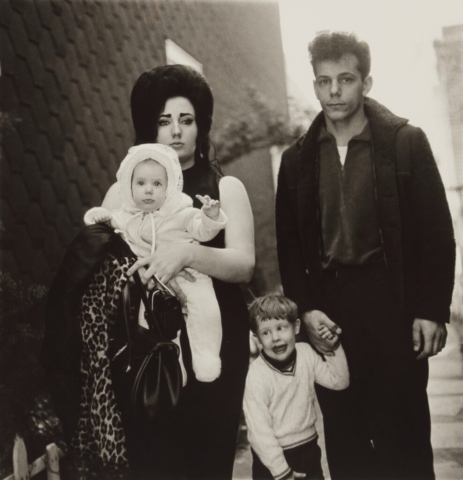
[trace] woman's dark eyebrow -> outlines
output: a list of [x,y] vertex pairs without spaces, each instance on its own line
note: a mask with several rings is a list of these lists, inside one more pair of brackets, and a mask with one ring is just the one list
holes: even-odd
[[[186,116],[195,116],[191,113],[180,113],[180,118]],[[159,118],[160,117],[166,117],[170,118],[173,116],[170,114],[160,114]]]

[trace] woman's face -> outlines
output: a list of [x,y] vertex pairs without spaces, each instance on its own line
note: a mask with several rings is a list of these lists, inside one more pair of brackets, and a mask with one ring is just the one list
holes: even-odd
[[182,169],[188,168],[194,165],[194,156],[198,131],[195,116],[195,109],[189,100],[185,97],[174,97],[167,100],[165,107],[159,116],[157,125],[158,131],[156,142],[167,145],[174,149],[178,154]]

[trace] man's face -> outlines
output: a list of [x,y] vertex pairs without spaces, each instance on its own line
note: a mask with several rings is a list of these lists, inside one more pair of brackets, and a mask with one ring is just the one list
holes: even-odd
[[294,324],[287,321],[287,319],[271,319],[263,321],[258,320],[256,335],[263,348],[264,352],[271,358],[276,360],[283,361],[287,359],[295,349],[296,340],[296,336],[300,328],[300,320],[298,319]]
[[358,60],[353,54],[346,54],[337,61],[326,61],[318,62],[315,66],[315,76],[314,87],[316,95],[327,118],[334,123],[348,121],[363,109],[363,102],[372,85],[372,78],[369,76],[362,80],[360,71],[358,69]]
[[157,162],[153,160],[148,160],[139,163],[134,170],[132,180],[132,194],[135,205],[141,210],[147,212],[153,212],[159,209],[164,203],[166,197],[167,183],[167,174],[166,169]]

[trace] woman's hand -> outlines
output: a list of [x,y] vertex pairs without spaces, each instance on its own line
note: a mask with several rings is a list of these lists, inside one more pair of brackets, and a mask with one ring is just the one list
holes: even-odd
[[[183,291],[174,277],[166,284],[164,284],[179,300],[182,306],[185,307],[187,302],[186,297]],[[146,281],[144,281],[144,275],[146,271],[146,268],[142,266],[138,270],[140,277],[145,285],[148,291],[158,288],[159,289],[164,287],[152,276]],[[195,277],[188,272],[183,269],[178,275],[184,278],[189,281],[194,282],[196,281]],[[129,276],[129,282],[134,283],[133,276]]]
[[[168,286],[171,291],[176,295],[180,302],[182,306],[182,307],[186,307],[187,301],[186,297],[183,291],[179,285],[178,284],[175,278],[174,278],[169,281],[167,286]],[[193,278],[193,281],[195,281],[194,277],[193,277],[187,272],[185,272]],[[182,273],[181,271],[179,275],[183,274]]]
[[[132,275],[135,271],[140,270],[140,275],[143,283],[147,283],[154,274],[162,283],[167,284],[174,277],[185,268],[189,266],[189,248],[190,244],[177,244],[167,244],[159,245],[154,253],[143,258],[137,260],[127,272],[128,275]],[[140,269],[140,267],[147,267],[143,273]],[[186,275],[190,275],[185,271],[184,277],[190,280]]]

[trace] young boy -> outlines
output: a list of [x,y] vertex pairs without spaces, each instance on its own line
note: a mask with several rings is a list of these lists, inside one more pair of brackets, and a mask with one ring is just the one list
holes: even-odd
[[[335,351],[333,356],[327,356],[324,361],[307,343],[296,343],[296,336],[299,332],[300,326],[296,304],[284,296],[272,294],[254,300],[249,308],[251,329],[262,346],[260,356],[251,364],[247,378],[244,399],[244,409],[253,459],[252,475],[254,480],[273,479],[278,480],[300,478],[318,480],[324,478],[321,466],[321,451],[317,444],[314,382],[331,389],[340,390],[347,388],[349,384],[349,372],[344,352],[341,344]],[[321,326],[318,333],[325,338],[332,338],[333,333],[325,326]]]
[[[100,222],[109,222],[130,246],[133,252],[140,257],[144,257],[154,252],[156,247],[163,243],[203,242],[211,240],[227,223],[226,215],[220,208],[220,202],[206,197],[197,196],[203,204],[202,210],[192,207],[192,198],[182,192],[183,178],[177,153],[169,147],[161,144],[144,144],[130,148],[117,173],[118,184],[124,200],[122,208],[111,212],[101,207],[92,208],[85,214],[84,221],[87,225]],[[220,376],[221,369],[220,352],[222,336],[221,317],[211,278],[189,267],[187,271],[195,277],[196,282],[190,282],[179,276],[176,279],[184,292],[187,302],[187,330],[191,348],[193,368],[198,381],[211,382]],[[144,307],[141,303],[139,319],[139,323],[147,329],[147,324],[144,318]],[[186,384],[186,374],[181,360],[182,372]]]

